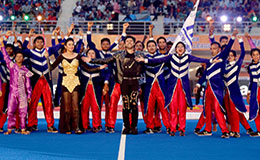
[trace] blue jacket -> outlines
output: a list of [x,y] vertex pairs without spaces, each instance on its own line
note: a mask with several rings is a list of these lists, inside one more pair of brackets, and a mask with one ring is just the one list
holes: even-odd
[[251,63],[248,67],[248,72],[250,76],[249,88],[250,94],[250,103],[249,116],[249,120],[252,121],[256,118],[259,113],[259,109],[258,94],[258,89],[260,85],[260,62],[256,63]]
[[233,64],[228,63],[225,68],[224,75],[224,82],[227,89],[229,93],[230,97],[232,101],[235,105],[236,109],[240,112],[245,112],[247,111],[244,103],[243,98],[241,94],[240,89],[238,82],[238,79],[242,63],[245,56],[245,51],[243,42],[240,43],[241,50],[241,54],[238,60]]
[[180,79],[182,83],[183,90],[185,94],[187,102],[188,107],[192,108],[192,104],[190,92],[189,76],[188,75],[190,62],[194,62],[207,63],[209,62],[209,60],[201,58],[196,57],[189,54],[184,54],[181,56],[180,56],[176,54],[171,54],[166,56],[165,56],[162,58],[148,59],[148,64],[158,64],[163,62],[166,63],[170,63],[171,67],[171,74],[168,80],[167,81],[167,92],[165,101],[166,107],[168,107],[172,101],[173,95],[174,94],[177,83],[177,80]]
[[[166,92],[166,85],[164,71],[164,65],[162,64],[158,64],[154,66],[149,65],[145,65],[145,72],[146,82],[144,85],[144,92],[143,90],[144,96],[144,111],[145,115],[147,113],[148,103],[150,99],[150,95],[152,87],[155,81],[158,81],[159,86],[164,96],[164,100],[165,100]],[[160,53],[158,51],[153,54],[147,53],[145,56],[149,59],[159,58],[166,57]]]
[[[223,82],[224,77],[223,77],[225,70],[226,60],[228,56],[235,39],[236,38],[232,37],[231,38],[226,48],[221,52],[215,56],[214,55],[213,60],[217,58],[222,61],[218,63],[208,63],[206,69],[203,74],[202,78],[199,80],[198,84],[201,85],[206,81],[207,82],[209,82],[209,84],[212,89],[214,94],[218,101],[223,112],[225,112],[225,110],[223,107],[224,89],[224,80]],[[206,88],[208,87],[208,83],[206,83]],[[205,96],[204,98],[204,107],[205,105]]]

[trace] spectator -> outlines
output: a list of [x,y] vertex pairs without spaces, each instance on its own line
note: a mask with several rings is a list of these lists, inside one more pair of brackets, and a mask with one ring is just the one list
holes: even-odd
[[26,4],[21,7],[21,11],[26,14],[29,14],[30,13],[32,8],[31,9],[31,4],[30,6],[28,2],[26,2]]

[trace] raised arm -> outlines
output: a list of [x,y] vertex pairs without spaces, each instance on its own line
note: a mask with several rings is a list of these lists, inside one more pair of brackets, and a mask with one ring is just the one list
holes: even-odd
[[241,54],[237,62],[239,66],[241,66],[243,62],[245,55],[245,50],[243,40],[242,38],[239,38],[239,42],[241,50]]
[[149,26],[149,39],[153,39],[151,40],[155,39],[153,37],[153,30],[154,26],[155,25],[151,24]]
[[214,21],[212,19],[209,23],[209,37],[210,43],[215,42],[214,33],[214,24],[213,26]]
[[83,44],[84,46],[83,41],[83,37],[84,35],[82,29],[79,31],[80,38],[77,43],[77,47],[76,45],[75,50],[76,53],[80,53],[81,47]]
[[233,32],[233,33],[230,39],[228,44],[225,48],[220,54],[219,57],[223,59],[224,60],[226,60],[232,47],[235,40],[236,35],[237,37],[238,32],[239,31],[235,29]]
[[245,37],[246,37],[251,48],[252,49],[257,48],[255,44],[253,42],[251,36],[247,33],[245,33]]
[[119,41],[124,41],[124,40],[126,36],[126,29],[128,28],[129,24],[130,23],[124,23],[123,25],[123,29],[122,34],[120,38],[116,40],[115,41],[110,47],[108,50],[111,51],[118,45]]
[[65,41],[65,39],[60,42],[62,43],[59,43],[59,44],[48,48],[48,52],[51,57],[52,54],[56,54],[57,53],[60,48],[61,50],[61,47],[65,44],[63,44]]
[[7,66],[9,69],[13,66],[13,63],[10,58],[6,51],[5,47],[4,46],[4,42],[2,36],[0,39],[0,44],[1,42],[0,46],[1,44],[0,48],[1,46],[1,51],[2,53]]

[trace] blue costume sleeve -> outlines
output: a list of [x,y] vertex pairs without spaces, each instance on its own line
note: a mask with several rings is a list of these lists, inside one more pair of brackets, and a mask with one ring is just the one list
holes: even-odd
[[98,51],[94,43],[92,42],[91,37],[91,32],[88,32],[87,35],[87,40],[89,48],[94,50],[95,52],[99,54],[99,49]]
[[241,54],[237,62],[239,66],[241,66],[243,62],[245,56],[245,52],[244,43],[242,42],[240,42]]
[[210,43],[211,43],[215,42],[215,38],[213,34],[212,36],[209,36]]
[[78,44],[75,49],[75,51],[76,53],[80,53],[81,47],[83,44],[83,39],[81,37],[78,42]]
[[66,40],[62,40],[62,42],[57,45],[53,46],[48,48],[48,52],[50,56],[53,54],[57,53],[59,49],[63,46],[63,42]]
[[52,37],[51,42],[52,46],[55,46],[56,45],[55,41],[55,37]]
[[232,47],[235,40],[235,38],[233,37],[231,37],[228,44],[225,48],[220,54],[219,56],[222,60],[223,58],[223,61],[225,61],[229,55],[229,53]]
[[148,65],[157,65],[162,63],[166,63],[170,62],[171,58],[172,55],[169,55],[159,58],[148,59]]
[[188,57],[189,55],[189,61],[192,62],[206,63],[209,63],[209,60],[207,59],[196,57],[189,54]]
[[26,38],[23,43],[22,45],[22,49],[28,49],[29,40]]
[[250,64],[248,67],[248,71],[250,79],[249,81],[248,90],[251,91],[252,87],[252,85],[253,81],[251,72],[250,68]]

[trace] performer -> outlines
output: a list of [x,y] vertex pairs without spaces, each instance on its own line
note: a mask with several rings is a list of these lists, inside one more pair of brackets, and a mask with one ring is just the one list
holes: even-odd
[[[58,65],[60,63],[62,63],[62,66],[64,70],[62,80],[62,90],[61,107],[60,116],[59,129],[61,133],[71,134],[72,130],[73,131],[77,134],[81,134],[82,132],[79,128],[79,118],[78,93],[80,84],[79,77],[77,74],[78,70],[79,64],[85,69],[89,71],[96,71],[102,69],[101,67],[99,68],[95,68],[95,69],[88,66],[81,60],[80,55],[74,52],[74,41],[72,38],[68,38],[65,42],[64,44],[66,51],[66,52],[59,56],[56,60],[51,66],[51,70],[55,69]],[[45,54],[45,57],[48,58],[48,54]]]
[[250,134],[250,136],[255,137],[260,137],[260,124],[259,107],[260,95],[259,90],[260,92],[259,83],[259,79],[260,75],[258,71],[260,68],[260,64],[259,60],[260,56],[260,52],[259,50],[254,44],[250,36],[248,35],[246,36],[252,49],[251,49],[250,53],[252,60],[248,67],[248,72],[250,76],[249,89],[248,87],[247,101],[249,105],[250,108],[249,113],[249,120],[252,121],[254,120],[256,125],[257,131],[253,133]]
[[[33,89],[28,111],[28,121],[27,130],[31,132],[33,131],[37,131],[38,130],[37,123],[38,123],[37,118],[37,107],[39,99],[41,98],[44,112],[47,123],[47,132],[57,133],[58,131],[54,126],[53,108],[52,101],[52,83],[50,71],[48,67],[47,60],[45,56],[44,57],[44,52],[46,51],[44,47],[44,38],[40,36],[38,36],[33,40],[34,49],[23,50],[25,57],[29,57],[30,62],[31,66],[31,70],[34,74],[31,78],[31,82]],[[51,55],[57,52],[62,46],[62,44],[58,44],[57,46],[51,47],[48,49],[49,55]]]
[[[89,125],[89,110],[91,106],[92,115],[93,119],[92,118],[92,123],[93,129],[91,130],[95,133],[99,132],[99,126],[101,126],[101,115],[100,117],[102,102],[101,104],[102,94],[102,88],[103,82],[101,77],[100,76],[100,70],[98,70],[94,72],[89,72],[89,71],[82,68],[80,72],[81,72],[81,93],[85,93],[81,101],[81,114],[83,126],[84,129],[88,129]],[[86,53],[83,55],[93,59],[96,58],[96,54],[94,50],[92,49],[88,49]],[[96,68],[100,66],[100,65],[91,64],[87,64],[93,68]]]
[[163,62],[166,63],[171,63],[171,74],[169,79],[168,80],[168,87],[166,99],[166,103],[165,103],[168,108],[169,105],[170,113],[171,132],[170,134],[171,136],[175,136],[176,128],[178,121],[180,125],[180,136],[185,136],[186,118],[186,110],[187,106],[191,108],[192,108],[192,104],[191,100],[189,83],[188,70],[190,62],[201,62],[206,63],[210,60],[195,57],[189,54],[184,54],[186,50],[185,45],[183,42],[178,42],[176,46],[175,47],[175,52],[177,53],[171,54],[170,54],[161,58],[147,59],[146,60],[141,58],[137,60],[140,61],[144,61],[150,65],[155,64],[159,64]]
[[[111,57],[103,59],[95,59],[91,61],[91,63],[106,64],[113,62],[116,62],[117,72],[117,81],[120,85],[123,101],[123,113],[124,129],[122,133],[123,134],[130,134],[128,133],[137,134],[138,132],[137,128],[138,116],[138,98],[139,83],[138,81],[144,65],[135,61],[135,57],[140,56],[144,57],[143,53],[134,51],[135,38],[131,36],[127,36],[124,41],[125,41],[125,51],[120,51],[115,54]],[[130,126],[129,117],[129,113],[132,113],[132,119],[131,128]],[[90,60],[88,57],[85,61],[85,62],[89,62]]]
[[[167,129],[170,128],[169,118],[169,114],[167,110],[165,107],[166,85],[164,75],[163,64],[161,64],[154,66],[150,66],[146,65],[145,68],[146,72],[146,83],[144,84],[144,88],[143,92],[144,96],[144,113],[146,121],[146,129],[145,133],[148,134],[154,133],[153,130],[156,127],[154,123],[154,118],[156,115],[155,105],[157,104],[158,110],[161,112],[164,124]],[[145,55],[150,59],[164,57],[156,50],[157,46],[155,40],[149,40],[147,43],[147,48],[149,53]],[[160,122],[160,117],[159,120]]]
[[[101,103],[103,106],[103,101],[105,101],[105,119],[106,125],[105,123],[106,130],[105,128],[106,133],[110,133],[109,132],[113,133],[114,131],[114,125],[116,121],[117,110],[117,106],[120,96],[120,90],[119,85],[115,88],[116,84],[114,79],[114,75],[113,75],[116,71],[114,70],[116,70],[114,66],[116,64],[109,64],[105,71],[102,71],[101,75],[103,78],[104,83],[103,88],[103,94]],[[88,25],[87,39],[89,47],[89,48],[94,50],[97,54],[96,58],[105,58],[110,57],[112,56],[111,52],[119,43],[117,39],[111,46],[110,43],[110,39],[106,38],[101,39],[101,46],[102,50],[97,50],[94,43],[92,42],[91,37],[91,27],[93,26],[93,22],[89,22]],[[124,23],[123,25],[123,29],[121,37],[119,40],[124,41],[126,34],[126,29],[128,28],[129,24],[130,23]],[[99,130],[103,129],[100,125]]]
[[[231,129],[230,136],[237,138],[241,137],[240,136],[239,129],[239,121],[241,116],[244,117],[243,113],[247,112],[245,105],[243,101],[243,98],[241,94],[238,82],[238,78],[242,63],[245,55],[245,51],[242,38],[239,38],[240,47],[241,49],[241,53],[240,57],[237,62],[235,60],[236,56],[236,52],[232,50],[230,51],[228,59],[228,62],[225,68],[224,79],[225,85],[226,87],[224,99],[225,105],[227,112],[229,124],[231,124]],[[247,125],[247,129],[251,129],[248,123],[246,121]]]
[[[1,64],[0,71],[2,82],[3,80],[2,86],[3,94],[1,98],[0,99],[0,132],[2,131],[3,133],[3,128],[5,121],[6,123],[7,115],[7,109],[9,90],[10,73],[5,61],[3,57],[1,57]],[[15,42],[13,46],[11,43],[7,43],[8,39],[12,34],[13,33],[12,31],[8,31],[7,30],[6,35],[7,36],[3,37],[7,39],[2,42],[5,44],[5,48],[7,53],[13,62],[14,62],[14,52],[18,50],[19,50],[18,45]],[[15,133],[19,133],[21,132],[19,118],[19,112],[17,108],[16,113],[16,117],[17,121],[16,122],[16,126]],[[26,47],[24,46],[28,44],[27,42],[29,38],[26,38],[26,39],[22,45],[25,49]],[[27,68],[27,63],[28,65],[26,58],[24,58],[23,63]],[[29,33],[29,37],[33,36],[32,35],[32,30],[33,32],[32,28]],[[15,41],[20,42],[15,39],[14,43]],[[15,34],[14,32],[14,36],[16,37]],[[3,56],[2,53],[1,56]]]
[[239,32],[235,29],[230,40],[227,47],[222,51],[220,53],[220,43],[216,42],[211,43],[211,51],[213,58],[214,59],[218,59],[222,62],[216,63],[211,63],[207,64],[207,68],[202,77],[194,89],[194,93],[197,93],[198,88],[206,81],[206,85],[204,97],[204,103],[206,118],[206,125],[205,130],[199,133],[198,135],[201,136],[208,136],[212,135],[212,128],[211,124],[212,116],[212,111],[214,111],[217,121],[222,131],[222,138],[229,138],[228,130],[226,124],[223,112],[221,111],[225,111],[223,107],[223,100],[224,96],[223,94],[224,88],[223,75],[225,68],[225,61],[227,58],[231,48],[234,42],[235,37],[238,33]]
[[3,38],[0,38],[1,48],[2,54],[3,52],[4,59],[10,72],[10,89],[8,101],[8,131],[4,133],[7,134],[5,135],[11,134],[12,130],[16,125],[16,115],[15,115],[17,108],[19,112],[20,125],[21,129],[21,134],[28,134],[25,129],[26,129],[26,121],[28,102],[30,102],[30,99],[32,91],[30,83],[30,78],[32,74],[26,67],[22,65],[23,61],[23,56],[22,52],[17,51],[14,58],[16,63],[13,63],[11,59],[9,57],[5,49],[3,42]]

